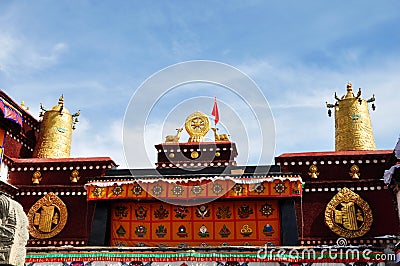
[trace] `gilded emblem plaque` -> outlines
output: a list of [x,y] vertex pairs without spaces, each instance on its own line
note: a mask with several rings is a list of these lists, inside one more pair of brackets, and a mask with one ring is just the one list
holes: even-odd
[[53,237],[60,233],[66,224],[67,220],[68,214],[66,206],[62,200],[53,193],[51,192],[46,195],[37,201],[30,209],[28,213],[29,227],[29,232],[32,237],[40,239],[44,239]]
[[373,217],[371,209],[368,203],[359,196],[359,195],[347,188],[344,188],[335,195],[327,205],[325,212],[325,222],[330,229],[336,234],[342,237],[349,238],[353,238],[360,237],[366,234],[370,229],[373,221]]
[[210,129],[210,125],[208,117],[204,113],[200,112],[195,112],[193,113],[187,117],[185,124],[185,128],[188,134],[190,135],[189,142],[200,142],[204,141],[204,137]]

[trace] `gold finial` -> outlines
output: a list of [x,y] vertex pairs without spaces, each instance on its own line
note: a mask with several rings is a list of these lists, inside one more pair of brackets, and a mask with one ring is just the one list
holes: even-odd
[[352,83],[348,82],[346,88],[347,86],[347,91],[346,95],[342,97],[342,99],[346,99],[353,98],[355,97],[353,92],[352,89]]
[[[375,101],[375,96],[367,100],[361,98],[361,87],[355,96],[352,89],[352,85],[349,81],[347,84],[347,93],[340,99],[335,92],[335,104],[326,103],[328,110],[328,116],[331,116],[332,113],[331,108],[335,111],[335,151],[356,150],[375,150],[376,148],[373,135],[369,112],[368,107],[368,103],[371,103]],[[372,109],[375,110],[375,105],[372,103]]]
[[64,104],[64,99],[63,94],[62,94],[59,99],[58,101],[58,105],[63,106]]
[[20,105],[22,108],[28,111],[30,108],[27,106],[26,106],[24,101],[22,101]]
[[36,158],[68,158],[70,155],[70,150],[72,135],[72,130],[75,129],[75,125],[78,121],[79,111],[72,115],[64,105],[64,98],[62,94],[58,100],[58,104],[53,107],[49,110],[46,110],[41,103],[40,106],[41,111],[40,116],[42,118],[39,135],[33,155]]
[[359,167],[357,165],[353,165],[350,169],[349,175],[354,179],[359,179],[360,175],[359,171]]

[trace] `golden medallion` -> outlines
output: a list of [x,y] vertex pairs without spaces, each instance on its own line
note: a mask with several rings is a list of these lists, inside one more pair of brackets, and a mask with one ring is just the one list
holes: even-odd
[[67,220],[68,214],[66,206],[62,200],[53,193],[51,192],[46,195],[37,201],[30,209],[28,213],[29,227],[29,232],[32,237],[42,239],[50,238],[60,233],[66,224]]
[[372,212],[368,203],[362,199],[359,195],[347,188],[344,188],[335,195],[327,205],[325,212],[325,222],[330,229],[336,234],[342,237],[349,238],[354,238],[363,236],[370,230],[373,220]]
[[193,151],[191,154],[191,158],[195,159],[199,157],[199,153],[197,151]]
[[210,129],[209,119],[208,118],[204,113],[197,111],[188,116],[185,123],[185,128],[190,137],[189,138],[188,142],[202,142],[204,141],[204,137]]

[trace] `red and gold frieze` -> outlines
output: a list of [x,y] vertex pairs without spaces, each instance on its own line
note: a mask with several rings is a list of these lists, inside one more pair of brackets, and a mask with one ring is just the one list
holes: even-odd
[[159,199],[186,200],[214,198],[242,198],[246,197],[253,198],[298,197],[302,195],[302,189],[301,178],[296,177],[290,178],[267,178],[259,180],[255,179],[243,180],[225,179],[194,181],[185,182],[185,181],[156,180],[153,182],[145,182],[138,180],[134,181],[102,182],[94,182],[86,184],[87,192],[87,200],[94,200],[136,199],[151,199],[155,198]]
[[249,245],[263,245],[267,243],[280,244],[280,225],[278,200],[266,200],[252,201],[220,201],[194,206],[181,206],[169,204],[161,201],[149,203],[126,202],[120,201],[113,203],[112,207],[111,238],[111,245],[116,246],[180,246],[184,245],[193,246]]

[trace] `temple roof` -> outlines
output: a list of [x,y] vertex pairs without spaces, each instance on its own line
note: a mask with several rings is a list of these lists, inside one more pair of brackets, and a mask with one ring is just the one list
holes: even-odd
[[24,119],[25,120],[29,120],[29,122],[33,123],[33,126],[37,128],[39,127],[39,121],[33,116],[25,109],[19,104],[17,103],[1,89],[0,90],[0,98],[5,100],[9,105],[19,113],[21,114]]
[[223,173],[230,174],[236,170],[243,171],[242,174],[245,175],[252,175],[256,172],[265,174],[272,173],[279,173],[282,171],[278,165],[266,165],[264,166],[243,166],[221,167],[208,167],[201,169],[196,169],[196,171],[190,170],[186,170],[182,168],[172,168],[150,169],[152,168],[144,169],[114,169],[108,170],[106,174],[103,178],[105,179],[110,178],[127,176],[132,177],[139,177],[143,178],[148,177],[157,177],[161,176],[166,177],[180,176],[189,177],[194,177],[216,175],[220,175]]
[[278,156],[277,158],[296,157],[313,157],[334,156],[345,156],[366,155],[385,155],[393,153],[393,150],[357,150],[353,151],[335,151],[315,152],[306,152],[288,153],[284,153]]
[[270,166],[266,165],[261,167],[253,166],[247,167],[243,166],[227,167],[208,167],[194,171],[177,168],[170,169],[166,168],[158,169],[138,169],[108,170],[105,176],[92,178],[88,180],[85,186],[87,190],[88,200],[100,200],[133,199],[152,200],[156,198],[164,200],[170,200],[187,204],[201,200],[209,200],[216,197],[241,199],[246,198],[301,197],[301,184],[302,180],[299,174],[286,173],[282,173],[278,165]]
[[10,158],[11,161],[15,163],[22,164],[47,164],[52,163],[56,164],[71,163],[75,163],[96,162],[109,162],[113,165],[116,165],[115,164],[110,157],[81,157],[79,158],[25,158],[21,159],[15,158]]

